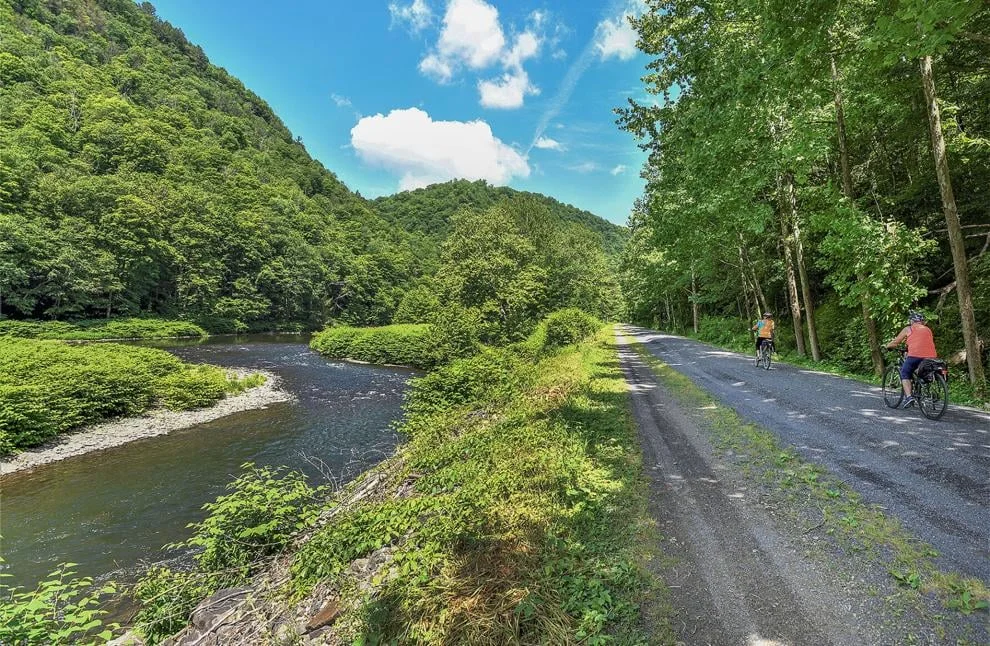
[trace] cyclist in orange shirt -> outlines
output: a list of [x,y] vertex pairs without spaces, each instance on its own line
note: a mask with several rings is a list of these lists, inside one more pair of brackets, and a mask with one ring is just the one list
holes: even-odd
[[763,314],[763,319],[757,322],[750,330],[757,331],[756,348],[756,355],[758,360],[761,347],[765,343],[770,342],[774,339],[775,325],[772,313],[768,312]]
[[895,338],[885,346],[889,349],[893,349],[903,342],[907,344],[907,354],[901,367],[900,374],[905,399],[900,408],[907,408],[915,404],[916,400],[912,395],[911,375],[923,360],[937,358],[932,330],[925,325],[925,318],[923,314],[912,310],[909,314],[909,325],[903,329]]

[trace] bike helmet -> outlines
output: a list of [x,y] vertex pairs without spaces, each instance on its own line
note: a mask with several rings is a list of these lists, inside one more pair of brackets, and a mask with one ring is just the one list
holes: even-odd
[[773,314],[770,312],[765,312],[763,315],[764,318],[773,318]]
[[925,320],[924,314],[919,311],[913,311],[913,310],[909,312],[909,323],[924,322]]

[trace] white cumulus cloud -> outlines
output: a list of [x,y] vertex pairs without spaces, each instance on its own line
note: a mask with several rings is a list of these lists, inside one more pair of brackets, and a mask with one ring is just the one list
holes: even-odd
[[597,26],[594,39],[595,47],[600,59],[604,61],[615,56],[623,61],[631,59],[637,52],[636,43],[638,35],[629,23],[629,19],[641,16],[648,8],[643,0],[627,0],[621,14],[603,19]]
[[361,118],[351,131],[351,144],[364,161],[384,167],[400,175],[400,190],[408,190],[456,178],[474,180],[483,179],[495,185],[505,185],[514,177],[529,177],[530,169],[526,158],[513,148],[495,137],[489,125],[483,121],[435,121],[425,112],[417,108],[392,110],[388,115],[378,114]]
[[564,149],[563,145],[559,142],[549,137],[541,136],[533,144],[535,148],[542,149],[557,150],[559,151]]
[[544,11],[534,11],[529,15],[526,28],[509,39],[504,31],[496,8],[484,0],[449,0],[442,22],[442,27],[436,45],[429,50],[418,64],[420,72],[440,83],[449,83],[459,71],[465,69],[481,71],[496,66],[501,66],[501,74],[477,82],[480,105],[490,108],[511,109],[522,107],[526,96],[538,94],[540,89],[533,84],[524,68],[524,63],[538,55],[543,42],[542,29],[547,24],[548,14]]
[[539,93],[539,89],[530,83],[527,73],[521,68],[517,68],[514,72],[505,72],[499,80],[491,80],[479,81],[478,86],[480,97],[480,102],[483,107],[502,109],[514,109],[522,106],[526,95]]
[[432,11],[424,0],[414,0],[410,5],[403,5],[396,2],[389,3],[389,10],[391,17],[391,26],[400,25],[407,25],[410,30],[414,33],[419,32],[430,24],[433,16]]

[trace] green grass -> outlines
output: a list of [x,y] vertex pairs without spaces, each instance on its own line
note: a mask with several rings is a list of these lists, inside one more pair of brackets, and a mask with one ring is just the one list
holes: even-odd
[[238,392],[264,379],[260,374],[241,379],[232,378],[222,369],[210,366],[186,364],[163,350],[107,343],[78,345],[57,341],[0,338],[0,455],[41,444],[61,433],[110,418],[140,414],[155,406],[179,410],[209,406],[231,392]]
[[146,339],[185,337],[204,337],[208,334],[202,327],[186,321],[136,318],[126,319],[99,319],[79,321],[72,323],[57,321],[28,321],[0,320],[0,337],[71,340],[101,340]]
[[806,512],[810,509],[816,511],[822,532],[833,539],[842,551],[854,554],[886,569],[894,581],[907,591],[934,596],[944,609],[963,613],[986,612],[990,591],[982,581],[952,572],[944,572],[935,563],[936,552],[930,546],[914,537],[878,507],[865,504],[860,495],[820,466],[802,459],[795,450],[780,443],[774,434],[744,420],[733,410],[720,404],[688,378],[656,358],[643,345],[628,339],[635,351],[649,365],[660,381],[683,405],[701,413],[705,428],[711,432],[714,444],[723,457],[735,463],[747,479],[773,493],[798,522],[811,523]]
[[642,568],[656,530],[649,514],[639,446],[610,330],[534,360],[517,350],[489,350],[478,357],[455,361],[416,382],[409,397],[407,416],[401,428],[411,439],[381,473],[391,473],[395,483],[416,482],[409,497],[374,501],[346,511],[317,533],[296,556],[293,571],[297,595],[328,578],[347,589],[349,563],[389,545],[393,558],[376,582],[378,590],[336,623],[354,643],[572,643],[645,643],[639,606],[658,592]]

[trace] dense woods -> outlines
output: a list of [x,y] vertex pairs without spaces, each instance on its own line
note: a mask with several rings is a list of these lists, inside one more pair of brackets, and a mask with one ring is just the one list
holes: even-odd
[[[0,315],[20,319],[67,319],[147,315],[189,319],[213,331],[295,326],[312,328],[333,321],[362,325],[389,323],[405,291],[435,271],[441,242],[458,211],[489,208],[520,193],[477,183],[455,182],[373,202],[365,201],[309,156],[266,103],[223,70],[210,64],[200,48],[187,42],[181,31],[156,17],[153,6],[124,0],[20,0],[0,6]],[[541,196],[528,195],[553,218],[569,222],[594,245],[617,252],[622,230],[590,214]]]
[[624,258],[624,285],[634,319],[675,329],[737,329],[744,337],[749,322],[768,309],[778,314],[786,343],[805,356],[834,359],[849,369],[867,372],[880,368],[880,347],[904,321],[909,307],[924,309],[935,322],[936,340],[943,356],[966,350],[969,379],[982,388],[986,348],[977,338],[990,330],[990,72],[990,12],[985,3],[957,1],[863,0],[851,3],[733,2],[707,3],[648,0],[649,10],[634,23],[643,50],[653,58],[643,79],[654,102],[632,102],[620,112],[620,126],[638,136],[651,155],[645,171],[649,185],[632,218],[632,238]]

